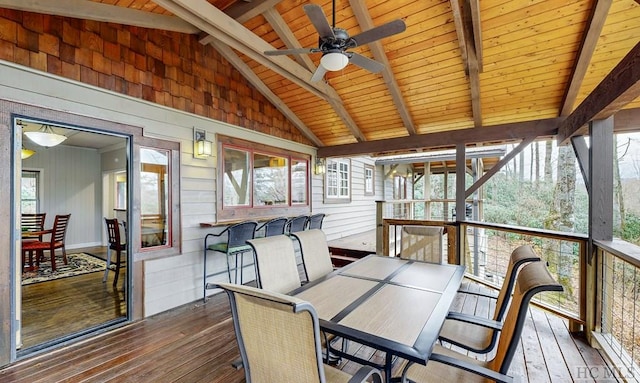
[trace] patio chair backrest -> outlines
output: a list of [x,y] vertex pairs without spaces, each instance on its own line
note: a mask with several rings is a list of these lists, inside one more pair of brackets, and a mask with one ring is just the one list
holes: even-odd
[[443,253],[443,227],[412,225],[405,225],[402,227],[401,240],[401,247],[400,258],[407,259],[417,260],[434,263],[442,263]]
[[333,271],[333,267],[325,235],[323,231],[319,229],[314,229],[291,234],[300,242],[301,253],[305,274],[308,281],[313,281],[320,278]]
[[228,234],[227,247],[231,252],[231,249],[239,247],[241,248],[246,247],[246,241],[255,237],[255,231],[257,226],[257,222],[253,221],[246,221],[228,227]]
[[493,320],[498,321],[502,321],[503,318],[510,301],[511,295],[518,271],[520,267],[529,262],[540,261],[540,259],[531,246],[527,245],[522,245],[513,250],[510,256],[509,261],[502,286],[496,300],[496,304],[494,313]]
[[258,281],[260,288],[274,292],[283,293],[287,293],[300,286],[301,284],[296,262],[294,249],[292,240],[286,235],[275,236],[253,239],[247,241],[253,249],[255,255]]
[[288,233],[300,232],[306,229],[306,227],[308,220],[308,216],[304,215],[300,216],[298,216],[290,219],[287,225],[287,229]]
[[247,286],[223,283],[217,285],[227,292],[229,296],[236,335],[245,373],[246,382],[326,382],[325,377],[320,342],[318,316],[312,305],[296,298]]
[[319,213],[309,216],[308,226],[308,229],[322,229],[323,221],[325,217],[325,213]]
[[264,228],[264,236],[267,237],[284,234],[286,226],[288,219],[284,217],[281,217],[270,220],[262,225],[261,228]]
[[555,291],[559,292],[563,291],[563,287],[551,276],[544,262],[533,262],[523,266],[517,277],[512,300],[506,315],[501,333],[499,339],[494,359],[490,361],[488,367],[503,374],[507,374],[510,365],[519,343],[519,341],[528,311],[528,306],[530,301],[534,295],[544,291]]

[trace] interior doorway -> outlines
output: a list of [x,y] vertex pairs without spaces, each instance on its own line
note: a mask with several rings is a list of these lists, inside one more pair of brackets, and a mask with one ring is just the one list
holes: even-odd
[[[106,233],[105,218],[120,218],[122,243],[130,243],[126,228],[130,171],[130,137],[85,127],[68,126],[63,124],[35,119],[15,117],[13,126],[17,137],[21,137],[22,151],[20,171],[14,177],[17,193],[14,204],[21,229],[20,248],[17,252],[15,301],[17,310],[16,347],[19,357],[69,340],[101,331],[128,320],[130,310],[127,265],[128,251],[123,251],[117,281],[115,285],[115,255],[110,252]],[[26,222],[35,215],[45,215],[41,229],[30,227]],[[66,217],[66,229],[60,241],[50,239],[61,231],[61,217]],[[51,249],[41,249],[43,243],[49,246],[56,241],[52,257]],[[107,257],[111,257],[112,266],[107,269]],[[47,138],[40,133],[56,135]],[[60,144],[49,140],[60,139]]]

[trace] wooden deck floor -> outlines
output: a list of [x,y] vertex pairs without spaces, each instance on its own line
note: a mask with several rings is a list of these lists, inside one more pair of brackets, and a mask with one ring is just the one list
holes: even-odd
[[[230,363],[239,356],[226,295],[218,294],[204,304],[200,301],[168,311],[89,340],[19,362],[0,371],[0,382],[187,382],[192,383],[199,382],[244,383],[243,371],[235,370]],[[605,363],[598,351],[588,346],[581,338],[574,337],[568,332],[566,321],[535,308],[530,310],[518,352],[509,373],[519,377],[519,382],[595,382],[586,373],[588,366],[601,371]],[[491,308],[487,301],[466,298],[457,300],[456,306],[464,311],[489,312]],[[351,351],[367,358],[381,358],[372,349],[351,345]],[[358,366],[351,362],[341,364],[343,370],[353,372]]]

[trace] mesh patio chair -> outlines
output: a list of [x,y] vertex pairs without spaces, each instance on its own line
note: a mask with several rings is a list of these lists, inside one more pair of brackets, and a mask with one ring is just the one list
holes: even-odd
[[285,229],[288,222],[288,219],[284,217],[280,217],[278,218],[272,219],[268,221],[257,227],[256,232],[258,232],[264,228],[264,237],[268,237],[272,236],[281,235],[285,233]]
[[56,215],[53,224],[53,228],[47,231],[46,235],[50,235],[49,240],[35,241],[27,241],[22,243],[22,251],[27,252],[31,251],[36,253],[36,265],[39,265],[40,259],[43,255],[43,252],[47,250],[50,252],[51,262],[51,270],[56,272],[55,250],[61,248],[64,264],[68,264],[65,245],[65,241],[66,233],[71,214],[67,215]]
[[325,217],[325,213],[317,213],[319,214],[314,214],[310,216],[309,215],[308,225],[307,229],[322,229],[323,221]]
[[253,239],[247,241],[253,249],[256,262],[258,285],[261,288],[269,291],[281,293],[287,293],[301,286],[299,274],[296,262],[293,244],[290,238],[284,235],[275,236]]
[[306,229],[307,224],[309,217],[305,215],[301,215],[303,216],[299,216],[289,219],[289,220],[287,224],[286,232],[290,234],[293,233],[302,231]]
[[442,263],[443,259],[443,227],[411,225],[403,225],[401,233],[401,251],[399,257],[405,259],[411,259],[434,263]]
[[[442,327],[439,337],[441,341],[447,342],[477,353],[487,353],[494,349],[499,331],[492,327],[485,327],[481,325],[487,318],[462,313],[450,312]],[[471,294],[496,299],[495,309],[492,320],[501,323],[510,301],[518,270],[526,263],[540,261],[539,257],[529,245],[523,245],[513,250],[510,257],[504,281],[498,296],[492,296],[478,292],[461,291],[460,294]]]
[[325,235],[323,231],[318,229],[314,229],[293,233],[292,236],[297,239],[300,244],[303,266],[306,278],[310,282],[320,278],[333,271],[333,267]]
[[382,383],[382,377],[379,371],[368,366],[360,367],[353,376],[331,366],[322,363],[322,357],[318,316],[313,306],[309,303],[292,297],[247,286],[221,283],[216,286],[226,291],[229,297],[236,336],[244,368],[246,382],[314,382],[347,383],[364,382],[371,378],[374,383]]
[[[240,284],[243,284],[244,253],[253,251],[251,247],[246,241],[255,238],[255,230],[257,226],[257,222],[253,221],[246,221],[226,227],[222,232],[215,234],[211,233],[206,235],[204,241],[204,258],[203,285],[204,289],[203,294],[204,299],[206,299],[207,277],[212,276],[207,274],[207,252],[211,251],[225,254],[229,282],[231,282],[231,267],[229,257],[235,257],[234,278],[233,282],[238,283],[238,271],[240,271]],[[226,234],[228,239],[223,242],[209,243],[209,238],[219,238]],[[240,269],[238,266],[238,258],[240,258]]]
[[513,382],[512,378],[506,375],[518,346],[525,320],[527,316],[529,303],[533,296],[543,291],[554,291],[559,292],[563,290],[562,286],[553,279],[544,262],[532,262],[522,267],[517,277],[511,304],[506,314],[504,325],[498,322],[486,320],[485,326],[492,326],[501,331],[494,358],[487,361],[480,361],[436,344],[426,366],[412,363],[408,363],[403,369],[402,382],[426,383],[431,382],[483,382],[490,380],[501,382]]

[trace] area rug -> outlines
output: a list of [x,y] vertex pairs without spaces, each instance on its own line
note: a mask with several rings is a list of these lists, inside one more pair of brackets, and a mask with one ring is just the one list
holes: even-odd
[[22,280],[21,284],[25,285],[57,279],[105,270],[106,265],[105,261],[95,256],[88,253],[67,253],[68,264],[65,265],[61,254],[56,254],[56,271],[52,273],[50,259],[45,251],[45,260],[41,261],[38,269],[34,271],[30,271],[22,273]]

